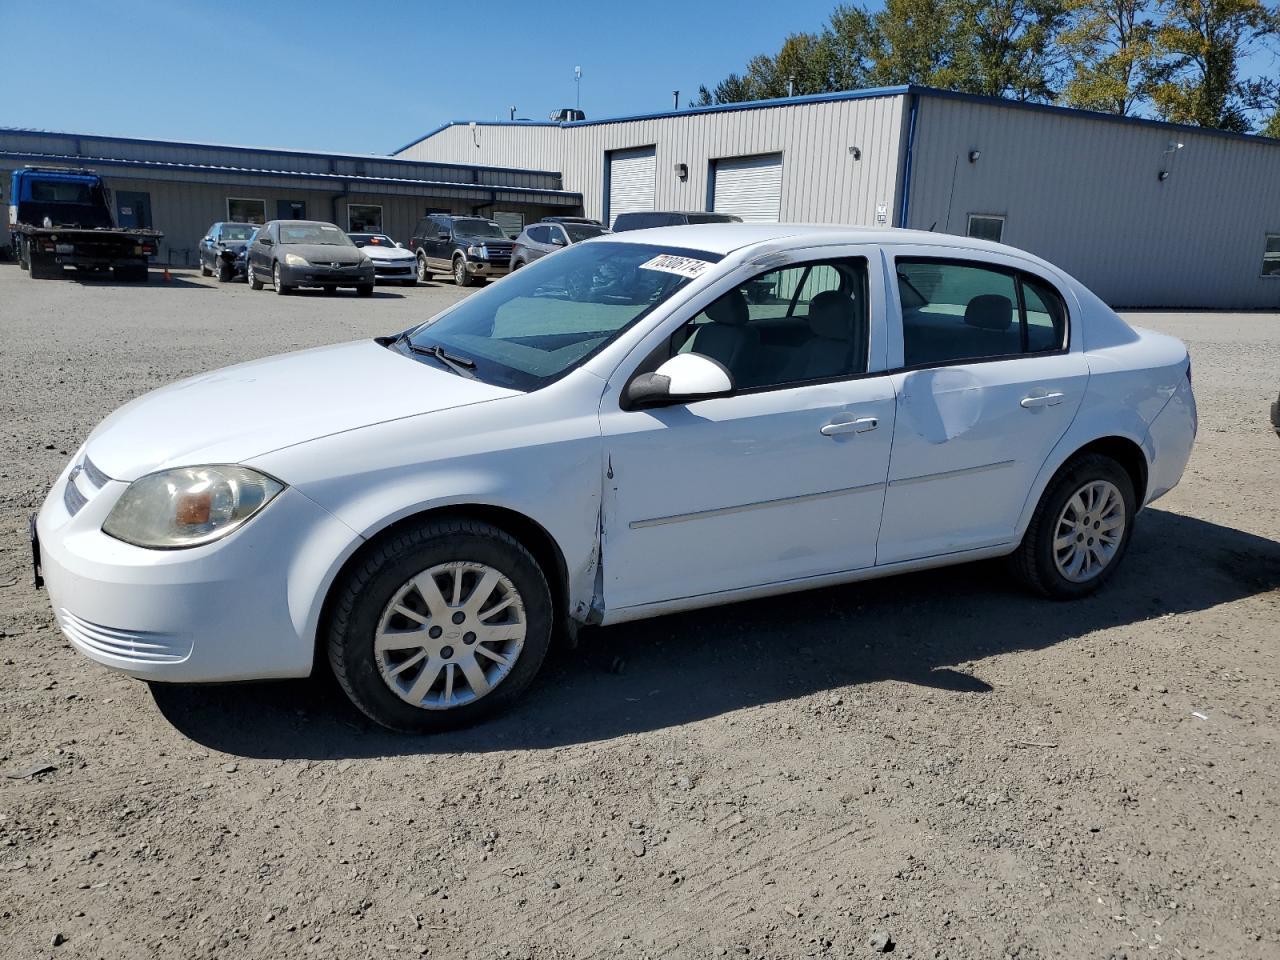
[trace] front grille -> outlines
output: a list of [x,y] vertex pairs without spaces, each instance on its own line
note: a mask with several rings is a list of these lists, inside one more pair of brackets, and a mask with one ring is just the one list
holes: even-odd
[[111,479],[106,475],[86,456],[82,461],[82,465],[85,476],[93,485],[95,489],[99,489]]
[[64,503],[69,515],[74,517],[88,502],[87,498],[80,492],[74,481],[69,478],[64,488]]
[[110,479],[86,456],[72,470],[68,476],[64,491],[64,503],[69,515],[74,517],[88,502]]
[[413,267],[409,266],[404,266],[376,265],[375,269],[377,273],[385,275],[410,275],[413,271]]
[[184,661],[192,651],[192,640],[166,634],[141,631],[130,631],[99,625],[75,616],[64,608],[58,614],[59,624],[64,633],[73,643],[90,651],[115,658],[143,663],[167,663]]

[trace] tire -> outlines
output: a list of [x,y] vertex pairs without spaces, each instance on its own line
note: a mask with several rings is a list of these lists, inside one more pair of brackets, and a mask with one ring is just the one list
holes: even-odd
[[[335,676],[352,702],[372,720],[395,731],[429,733],[467,726],[506,707],[522,694],[540,669],[550,643],[553,607],[547,581],[531,554],[508,533],[487,524],[466,520],[434,520],[403,529],[374,544],[334,588],[326,634],[329,659]],[[382,627],[399,636],[410,630],[409,642],[381,652],[375,650],[375,638]],[[429,575],[436,588],[434,607],[416,587]],[[470,682],[477,664],[484,665],[486,689],[480,692]],[[482,621],[475,615],[495,608],[496,596],[509,602]],[[453,578],[461,575],[460,604],[453,603]],[[497,633],[494,639],[475,639],[484,626]],[[416,611],[412,619],[397,612],[408,607]],[[450,683],[452,707],[446,700],[446,681]],[[489,579],[489,593],[477,596]],[[499,654],[497,658],[478,655],[486,651]]]
[[464,258],[460,257],[455,257],[453,261],[452,274],[455,285],[462,287],[468,287],[474,285],[474,278],[467,272]]
[[223,283],[230,282],[234,279],[235,273],[234,268],[223,260],[219,258],[216,271],[217,280]]
[[325,286],[321,288],[323,296],[334,296],[337,292],[337,288],[332,286]]
[[1054,599],[1073,599],[1089,595],[1107,582],[1119,566],[1131,540],[1137,506],[1132,478],[1118,462],[1101,454],[1083,454],[1071,460],[1059,470],[1042,495],[1022,541],[1009,560],[1015,575],[1029,590]]
[[281,270],[278,262],[273,265],[272,275],[274,288],[277,295],[283,296],[292,295],[294,288],[283,284],[281,280]]
[[361,285],[356,288],[357,295],[361,297],[373,297],[375,290],[374,284],[364,284],[366,285]]
[[18,264],[21,270],[25,271],[29,270],[29,253],[27,249],[26,241],[18,240],[15,247]]
[[417,279],[412,279],[408,280],[401,281],[401,285],[408,287],[413,287],[417,285],[418,281]]
[[520,260],[513,260],[511,264],[511,271],[514,272],[524,266],[524,261]]
[[200,270],[201,276],[206,277],[213,276],[214,271],[205,264],[203,257],[200,260]]
[[256,272],[252,264],[250,263],[246,265],[246,278],[249,285],[252,290],[259,291],[264,288],[263,282],[257,278]]
[[421,251],[417,255],[417,278],[419,282],[428,282],[431,278],[431,274],[428,268],[425,253]]

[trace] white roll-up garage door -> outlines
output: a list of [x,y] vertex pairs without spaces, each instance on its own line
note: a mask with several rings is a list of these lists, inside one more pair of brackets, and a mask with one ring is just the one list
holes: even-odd
[[738,215],[744,222],[778,222],[780,214],[782,179],[782,154],[716,160],[713,198],[715,212]]
[[620,213],[653,210],[655,201],[656,171],[656,159],[655,148],[650,147],[633,150],[614,151],[610,154],[609,171],[609,215],[611,223]]

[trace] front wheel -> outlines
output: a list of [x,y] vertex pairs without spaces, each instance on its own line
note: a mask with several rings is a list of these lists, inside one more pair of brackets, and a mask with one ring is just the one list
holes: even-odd
[[282,296],[289,295],[293,292],[293,288],[285,285],[282,280],[281,275],[281,268],[279,263],[273,264],[273,284],[276,294]]
[[230,282],[234,277],[235,272],[233,267],[224,260],[219,259],[216,272],[217,278],[219,282]]
[[1018,550],[1010,557],[1015,575],[1034,592],[1058,599],[1073,599],[1094,592],[1113,575],[1129,545],[1137,506],[1133,483],[1127,471],[1112,458],[1099,454],[1084,454],[1067,463],[1052,480],[1042,496]]
[[264,288],[264,284],[258,277],[255,269],[252,263],[246,265],[246,278],[249,285],[252,290],[259,291]]
[[375,291],[374,284],[365,284],[357,287],[356,289],[358,296],[365,297],[372,297]]
[[456,285],[460,287],[472,286],[473,278],[467,270],[465,260],[461,257],[456,257],[453,262],[453,278]]
[[329,657],[335,675],[354,704],[373,720],[393,730],[425,733],[465,726],[506,707],[533,681],[548,650],[553,608],[546,578],[529,552],[509,534],[490,525],[468,520],[437,520],[410,527],[373,546],[336,588],[327,632]]

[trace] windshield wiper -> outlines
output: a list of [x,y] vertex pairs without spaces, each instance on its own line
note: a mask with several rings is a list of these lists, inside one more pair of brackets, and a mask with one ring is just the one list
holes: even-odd
[[404,343],[411,352],[417,355],[429,356],[435,359],[456,373],[469,378],[475,379],[476,375],[473,371],[476,366],[475,362],[469,358],[449,353],[439,344],[428,346],[420,346],[405,338]]

